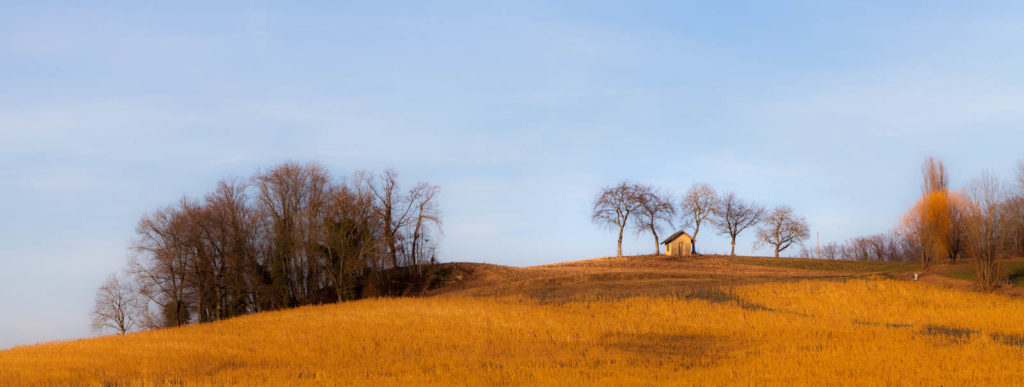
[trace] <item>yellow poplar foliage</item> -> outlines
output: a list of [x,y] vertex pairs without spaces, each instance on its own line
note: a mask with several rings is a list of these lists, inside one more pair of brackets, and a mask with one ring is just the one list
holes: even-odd
[[936,259],[945,257],[949,253],[951,236],[955,229],[954,218],[954,212],[963,208],[965,204],[961,193],[944,190],[925,193],[908,211],[900,220],[898,227],[900,233],[918,242],[924,250],[922,265],[926,266]]
[[258,314],[210,324],[0,350],[0,385],[128,384],[347,385],[705,385],[821,385],[1014,385],[1024,374],[1024,302],[996,296],[948,290],[911,282],[857,279],[845,281],[811,281],[749,285],[732,289],[702,291],[690,296],[575,300],[552,304],[524,298],[477,298],[455,297],[379,299]]

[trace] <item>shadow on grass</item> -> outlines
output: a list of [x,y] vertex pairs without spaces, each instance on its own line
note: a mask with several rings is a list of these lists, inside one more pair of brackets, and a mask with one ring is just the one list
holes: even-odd
[[1024,335],[1004,334],[994,333],[989,336],[993,339],[1007,345],[1018,347],[1024,347]]
[[[958,342],[964,342],[975,336],[979,335],[983,332],[976,330],[945,326],[927,325],[922,329],[922,333],[932,336],[940,336],[948,338]],[[996,333],[992,333],[988,336],[995,341],[1005,345],[1017,347],[1024,347],[1024,335]]]
[[911,324],[899,323],[884,323],[867,321],[859,320],[853,320],[853,322],[860,325],[875,326],[891,328],[908,328],[912,326]]
[[980,332],[976,330],[955,327],[934,325],[927,325],[922,328],[921,333],[931,336],[938,336],[948,338],[958,342],[969,340],[973,336],[979,334]]
[[[925,325],[919,332],[925,335],[939,337],[949,339],[958,343],[963,343],[970,340],[973,337],[982,335],[982,331],[976,330],[949,326],[933,325]],[[987,334],[992,340],[1005,345],[1016,347],[1024,348],[1024,335],[996,333]],[[909,328],[913,326],[912,324],[896,323],[886,323],[857,320],[852,321],[861,325],[892,328]]]
[[776,311],[764,305],[753,303],[743,299],[732,293],[715,288],[709,288],[707,289],[700,289],[685,295],[684,298],[688,300],[697,299],[707,301],[713,303],[732,303],[746,310],[759,311]]
[[630,333],[620,332],[606,335],[599,339],[600,344],[608,348],[623,352],[632,359],[643,359],[648,360],[652,358],[672,363],[676,367],[685,369],[707,367],[713,366],[716,362],[724,357],[728,349],[735,347],[728,338],[698,335],[672,335],[648,333]]
[[1024,286],[1024,268],[1008,273],[1008,280],[1016,286]]

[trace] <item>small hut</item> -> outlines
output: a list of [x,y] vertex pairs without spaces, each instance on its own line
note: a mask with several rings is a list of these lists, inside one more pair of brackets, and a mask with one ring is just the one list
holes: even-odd
[[678,231],[665,239],[662,243],[665,245],[665,255],[674,256],[687,256],[692,255],[692,237],[684,231]]

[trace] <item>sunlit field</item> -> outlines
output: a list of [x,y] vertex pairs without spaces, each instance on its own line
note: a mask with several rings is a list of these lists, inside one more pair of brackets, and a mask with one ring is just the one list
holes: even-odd
[[337,384],[452,384],[475,385],[512,384],[804,384],[1017,384],[1024,370],[1024,302],[999,296],[942,289],[926,284],[880,279],[811,280],[695,290],[690,293],[655,297],[580,299],[563,302],[542,302],[532,298],[443,296],[427,298],[378,299],[260,314],[197,326],[26,347],[0,352],[0,381],[6,385],[37,384]]

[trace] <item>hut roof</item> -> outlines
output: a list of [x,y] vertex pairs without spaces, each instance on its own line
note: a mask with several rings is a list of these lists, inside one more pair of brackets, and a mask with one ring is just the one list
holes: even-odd
[[687,237],[692,239],[692,237],[684,231],[681,230],[664,239],[662,243],[663,244],[668,244],[673,242],[680,237],[685,235]]

